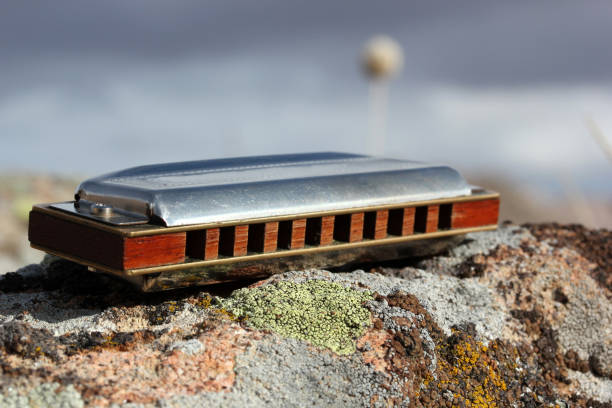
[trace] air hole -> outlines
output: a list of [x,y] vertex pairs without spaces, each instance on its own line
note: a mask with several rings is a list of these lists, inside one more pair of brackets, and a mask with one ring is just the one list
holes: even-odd
[[316,246],[320,245],[321,236],[322,218],[308,218],[306,224],[306,234],[305,238],[306,244],[310,245],[314,245]]
[[333,235],[335,240],[341,241],[348,242],[350,241],[351,219],[351,214],[342,214],[344,215],[339,215],[335,217],[334,227],[334,231]]
[[258,224],[252,224],[249,226],[248,237],[248,251],[259,252],[264,252],[265,230],[266,223],[260,223]]
[[414,229],[415,233],[425,233],[427,224],[427,206],[420,206],[416,207],[415,214],[415,218]]
[[292,237],[293,221],[283,221],[279,222],[278,241],[278,247],[282,249],[290,249]]
[[403,228],[404,208],[398,209],[393,209],[389,211],[389,215],[388,224],[387,230],[390,235],[394,235],[401,236]]
[[206,230],[196,230],[194,231],[188,231],[186,235],[186,256],[191,258],[200,259],[204,259],[205,255],[205,246]]
[[452,202],[447,204],[441,204],[439,208],[438,230],[447,230],[451,228],[452,205]]
[[219,254],[227,256],[234,256],[235,226],[230,226],[228,227],[224,227],[220,228],[219,245]]
[[377,214],[376,210],[371,212],[366,212],[364,218],[364,237],[368,239],[375,239],[376,229],[376,222]]

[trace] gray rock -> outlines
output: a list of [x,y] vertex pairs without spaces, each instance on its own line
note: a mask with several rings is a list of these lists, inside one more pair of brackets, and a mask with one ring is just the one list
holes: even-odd
[[170,351],[180,351],[188,355],[193,355],[204,351],[204,346],[199,340],[195,339],[191,339],[186,341],[181,341],[173,343],[169,348]]
[[303,342],[293,339],[285,339],[275,336],[268,336],[236,359],[236,382],[230,392],[208,393],[198,395],[177,397],[159,402],[159,407],[174,408],[189,406],[292,407],[319,406],[336,407],[369,407],[370,398],[375,394],[387,395],[398,391],[383,389],[384,375],[363,364],[362,360],[356,355],[345,358],[338,358],[328,351],[316,349]]
[[54,383],[42,384],[32,389],[25,395],[20,395],[15,389],[11,389],[4,395],[0,395],[0,407],[7,408],[43,408],[47,407],[66,408],[80,408],[84,407],[84,402],[79,394],[71,384],[60,391],[57,390],[60,384]]

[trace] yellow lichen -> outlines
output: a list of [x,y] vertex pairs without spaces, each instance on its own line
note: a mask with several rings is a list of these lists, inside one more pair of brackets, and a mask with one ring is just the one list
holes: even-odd
[[[446,388],[447,384],[459,385],[463,381],[468,384],[464,393],[453,393],[454,400],[463,402],[463,406],[474,408],[499,408],[495,395],[508,389],[497,364],[486,357],[489,348],[480,342],[474,342],[468,335],[467,338],[456,343],[446,350],[452,358],[446,359],[439,359],[437,369],[448,374],[449,380],[440,380],[437,384],[438,388]],[[485,379],[471,381],[475,373],[486,373]],[[425,378],[422,386],[427,387],[430,383],[430,378]],[[498,345],[494,343],[491,348],[496,349]]]
[[211,313],[216,316],[224,319],[228,319],[234,321],[243,321],[248,320],[246,316],[239,317],[224,308],[216,307],[213,306],[213,299],[210,295],[206,294],[198,299],[195,304],[197,306],[207,310]]

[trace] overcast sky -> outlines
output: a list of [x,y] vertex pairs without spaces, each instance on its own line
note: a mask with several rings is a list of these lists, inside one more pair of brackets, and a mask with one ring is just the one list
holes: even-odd
[[612,138],[612,3],[608,1],[387,1],[186,1],[124,0],[92,2],[76,1],[4,2],[0,7],[0,168],[91,174],[149,162],[293,151],[334,150],[363,151],[367,134],[367,85],[357,66],[362,44],[373,34],[384,33],[396,38],[405,49],[405,69],[391,85],[387,151],[391,155],[446,162],[459,166],[542,179],[543,184],[569,173],[584,184],[609,194],[610,165],[583,126],[588,115]]

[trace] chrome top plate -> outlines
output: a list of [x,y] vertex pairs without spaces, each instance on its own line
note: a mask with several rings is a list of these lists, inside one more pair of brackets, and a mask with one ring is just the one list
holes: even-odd
[[86,180],[77,189],[77,202],[109,206],[123,214],[125,218],[118,219],[94,217],[110,224],[125,225],[131,213],[141,223],[144,216],[156,218],[167,226],[228,222],[269,217],[419,201],[470,195],[471,187],[456,170],[449,167],[409,161],[340,153],[311,153],[299,154],[249,157],[162,164],[131,168]]

